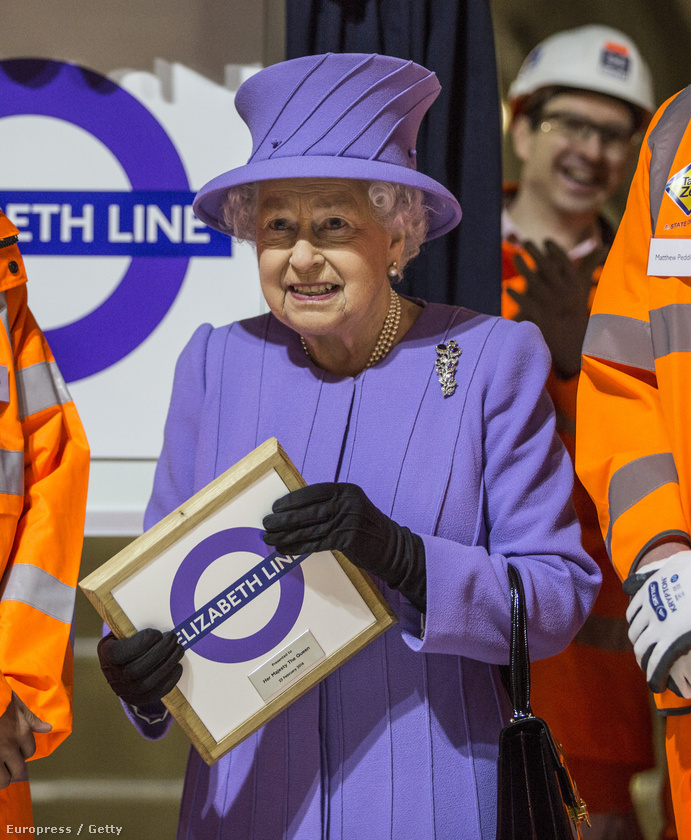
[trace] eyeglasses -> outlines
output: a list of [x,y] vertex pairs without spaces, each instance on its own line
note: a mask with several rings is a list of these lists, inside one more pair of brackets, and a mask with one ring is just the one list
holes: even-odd
[[599,124],[579,115],[567,112],[557,112],[550,114],[544,114],[539,124],[540,130],[545,133],[556,131],[571,142],[587,142],[593,134],[596,134],[603,148],[608,152],[624,155],[635,141],[635,135],[628,127],[612,124]]

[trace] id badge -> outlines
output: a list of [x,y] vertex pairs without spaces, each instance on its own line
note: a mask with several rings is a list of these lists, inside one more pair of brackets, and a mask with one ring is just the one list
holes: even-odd
[[691,277],[691,239],[663,238],[651,238],[647,271],[648,276],[662,276]]

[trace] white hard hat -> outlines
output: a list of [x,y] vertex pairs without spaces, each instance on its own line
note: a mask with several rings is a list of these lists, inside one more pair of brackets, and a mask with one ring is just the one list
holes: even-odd
[[531,95],[540,89],[551,86],[560,86],[591,91],[614,97],[642,109],[650,118],[655,109],[650,71],[634,42],[627,36],[614,28],[598,25],[587,25],[557,33],[545,39],[532,50],[523,63],[516,78],[509,88],[508,99],[514,114],[521,110],[521,104]]

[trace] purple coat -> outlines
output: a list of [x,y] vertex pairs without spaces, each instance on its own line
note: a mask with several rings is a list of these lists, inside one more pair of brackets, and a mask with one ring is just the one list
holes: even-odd
[[[406,337],[383,361],[354,378],[338,378],[315,367],[304,354],[296,334],[268,315],[216,329],[200,326],[178,361],[164,444],[145,521],[147,528],[269,437],[275,435],[308,482],[339,480],[358,483],[380,509],[424,538],[427,563],[427,611],[425,619],[397,592],[380,585],[401,621],[209,769],[192,749],[189,760],[178,837],[256,840],[429,840],[495,840],[497,741],[509,709],[495,664],[508,662],[509,612],[507,560],[520,568],[526,589],[531,655],[536,659],[560,652],[579,629],[596,597],[600,577],[596,564],[582,551],[578,525],[571,505],[572,469],[554,429],[553,407],[543,388],[550,364],[538,328],[429,303]],[[436,344],[455,337],[461,349],[455,395],[444,398],[434,368]],[[143,734],[157,738],[162,728],[136,721]]]

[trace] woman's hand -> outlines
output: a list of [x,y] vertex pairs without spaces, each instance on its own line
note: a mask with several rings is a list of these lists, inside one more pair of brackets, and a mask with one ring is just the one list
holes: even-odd
[[102,670],[112,689],[120,698],[131,705],[140,706],[158,701],[172,690],[182,674],[181,660],[185,650],[179,643],[175,634],[171,631],[164,634],[157,630],[149,628],[138,632],[132,636],[119,640],[111,633],[102,638],[98,645],[98,654]]
[[345,483],[320,483],[296,490],[276,501],[273,506],[273,513],[264,518],[264,540],[282,553],[295,555],[328,550],[341,550],[353,564],[376,575],[393,588],[397,589],[424,613],[426,609],[426,570],[424,545],[422,539],[407,528],[399,525],[376,508],[358,485]]

